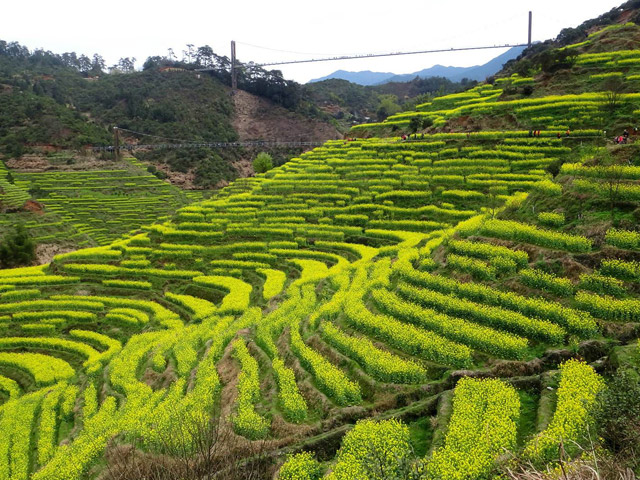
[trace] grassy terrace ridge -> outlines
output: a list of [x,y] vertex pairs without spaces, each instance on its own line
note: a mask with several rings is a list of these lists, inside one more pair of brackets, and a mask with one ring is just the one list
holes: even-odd
[[[186,205],[171,214],[167,198],[183,198],[146,174],[15,174],[17,188],[37,188],[46,207],[92,239],[87,248],[56,256],[49,265],[0,271],[0,468],[0,479],[77,480],[132,471],[113,459],[121,444],[135,444],[151,467],[163,465],[163,456],[201,457],[200,435],[212,417],[229,431],[219,439],[229,469],[238,468],[237,458],[268,452],[261,478],[270,478],[292,452],[313,452],[288,458],[279,478],[372,478],[361,451],[389,455],[382,478],[399,478],[404,464],[419,464],[424,478],[491,478],[505,449],[527,462],[555,462],[560,441],[575,445],[590,426],[607,356],[639,363],[640,263],[638,152],[636,145],[605,146],[596,110],[574,102],[599,102],[602,95],[595,82],[591,93],[499,102],[496,85],[483,85],[463,94],[441,97],[419,110],[441,127],[461,114],[500,116],[505,109],[529,107],[513,126],[473,133],[420,132],[411,142],[384,136],[396,117],[379,127],[364,124],[355,131],[376,132],[377,137],[331,141],[265,173],[233,182],[209,199]],[[137,192],[150,191],[148,208],[139,198],[88,197],[115,184],[116,179]],[[532,137],[519,119],[546,116],[541,137]],[[567,114],[575,118],[569,138],[555,133],[566,128]],[[122,230],[98,227],[112,215]],[[198,478],[192,471],[171,470],[177,478]],[[635,108],[636,95],[628,94],[624,108]],[[134,208],[134,222],[117,212]],[[524,86],[536,80],[511,78]]]

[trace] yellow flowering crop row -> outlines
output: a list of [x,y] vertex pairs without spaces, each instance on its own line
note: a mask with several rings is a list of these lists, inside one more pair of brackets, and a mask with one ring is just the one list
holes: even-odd
[[584,237],[580,236],[566,234],[540,229],[534,226],[513,221],[496,220],[494,219],[484,223],[481,230],[482,234],[489,235],[508,240],[528,243],[554,249],[565,250],[576,253],[590,252],[592,246],[591,241]]
[[357,404],[361,402],[361,397],[360,388],[358,384],[349,380],[347,376],[322,356],[307,346],[302,339],[297,328],[292,327],[290,331],[291,345],[292,350],[300,360],[304,367],[312,373],[320,389],[322,390],[340,406],[353,405]]
[[368,339],[349,336],[329,321],[325,321],[321,327],[323,337],[340,352],[355,359],[367,373],[379,381],[395,383],[420,383],[426,379],[426,372],[421,366],[410,360],[406,360],[378,348]]
[[415,270],[409,266],[396,270],[400,277],[413,284],[446,294],[451,294],[487,305],[499,306],[503,308],[519,312],[523,314],[550,320],[563,326],[569,331],[584,336],[588,336],[597,332],[597,326],[595,321],[588,313],[566,307],[558,303],[551,302],[541,298],[521,296],[513,292],[507,292],[483,285],[471,283],[461,283],[445,277]]
[[305,420],[307,413],[307,405],[303,397],[301,396],[297,386],[294,373],[290,368],[286,367],[281,358],[275,357],[272,363],[278,385],[278,399],[280,407],[286,420],[295,423],[300,423]]
[[532,288],[535,288],[549,292],[559,296],[568,296],[573,295],[575,291],[575,287],[570,279],[556,276],[538,269],[525,269],[520,271],[520,281],[524,284]]
[[496,458],[516,446],[517,424],[520,412],[520,399],[515,389],[496,379],[480,379],[462,378],[455,387],[453,402],[453,412],[447,431],[444,447],[436,450],[426,466],[426,479],[471,480],[486,478],[492,469]]
[[[464,319],[443,314],[429,308],[425,308],[406,301],[395,294],[385,289],[377,289],[372,292],[372,297],[379,308],[396,318],[408,321],[435,332],[447,338],[464,344],[476,349],[506,358],[522,358],[527,355],[528,343],[526,339],[515,335],[500,331],[468,321]],[[401,284],[400,292],[408,296],[412,293],[421,294],[419,290],[407,284]]]
[[560,383],[557,392],[557,406],[553,417],[547,429],[531,441],[525,449],[525,455],[536,460],[549,461],[557,458],[561,442],[564,446],[566,451],[570,453],[576,451],[576,443],[583,440],[588,428],[592,423],[592,414],[595,406],[598,393],[604,388],[604,381],[588,364],[575,360],[569,360],[560,366]]
[[255,403],[260,399],[260,387],[257,361],[251,356],[243,340],[240,338],[233,343],[233,348],[234,356],[241,362],[241,371],[238,377],[238,394],[236,402],[236,412],[232,419],[233,425],[237,433],[251,439],[263,438],[268,433],[269,427],[269,422],[255,411]]

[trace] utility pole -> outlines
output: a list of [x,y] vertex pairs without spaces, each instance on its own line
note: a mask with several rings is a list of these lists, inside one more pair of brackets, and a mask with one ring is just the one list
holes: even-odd
[[236,46],[235,41],[231,40],[231,80],[232,94],[235,94],[237,90],[237,78],[236,55]]
[[115,160],[118,161],[120,158],[120,136],[118,127],[114,127],[113,129],[114,133]]
[[528,47],[529,49],[532,45],[532,11],[529,11],[529,17],[528,36]]

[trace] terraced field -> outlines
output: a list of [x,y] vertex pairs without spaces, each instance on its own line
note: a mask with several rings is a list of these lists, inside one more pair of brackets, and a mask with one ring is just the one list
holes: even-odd
[[[2,163],[0,173],[0,206],[9,212],[0,215],[0,232],[19,222],[23,223],[34,239],[40,243],[54,243],[73,246],[91,246],[106,245],[133,229],[167,218],[181,206],[202,198],[201,191],[183,192],[146,171],[143,165],[133,158],[123,160],[123,164],[111,169],[107,163],[103,169],[79,170],[67,170],[53,169],[41,172],[10,171],[13,183],[4,180],[9,171]],[[33,198],[44,207],[39,211],[23,211],[24,203]]]
[[[0,396],[0,478],[41,480],[94,478],[105,469],[105,456],[120,444],[135,442],[143,452],[166,454],[169,447],[198,455],[197,438],[182,433],[195,431],[215,412],[236,435],[262,443],[274,465],[283,463],[285,452],[314,451],[288,459],[279,478],[320,478],[331,463],[327,478],[394,478],[413,450],[423,460],[422,478],[486,478],[506,449],[533,461],[554,460],[560,444],[570,446],[590,428],[590,413],[604,382],[594,369],[607,354],[638,356],[640,234],[632,213],[638,206],[638,165],[595,165],[592,160],[604,143],[588,108],[579,117],[587,125],[571,138],[558,138],[562,116],[538,138],[522,130],[430,134],[405,142],[396,137],[332,141],[257,177],[238,180],[212,197],[108,243],[128,222],[99,226],[107,217],[132,204],[96,197],[81,207],[70,192],[93,189],[95,178],[82,176],[62,190],[55,175],[23,175],[18,179],[52,192],[42,201],[102,245],[57,256],[49,266],[0,271]],[[480,107],[485,114],[504,107],[494,86],[482,86],[463,95],[444,97],[419,110],[439,121]],[[520,103],[522,108],[541,107],[534,115],[570,110],[574,95]],[[616,172],[619,194],[610,213],[609,173]],[[140,225],[160,216],[137,205],[135,212]],[[382,421],[364,421],[348,432],[333,462],[332,458],[348,425],[369,417]],[[382,455],[387,459],[374,477],[367,462]],[[126,179],[141,189],[147,177]],[[556,179],[547,172],[564,162]],[[597,219],[606,229],[589,229]]]
[[[640,93],[636,93],[640,85],[640,50],[634,49],[601,52],[606,47],[607,33],[625,31],[631,36],[637,34],[639,26],[628,24],[598,31],[584,42],[563,48],[575,56],[575,63],[569,74],[559,80],[548,82],[551,87],[531,77],[523,77],[517,74],[496,79],[493,84],[482,84],[463,93],[436,98],[432,101],[417,106],[415,111],[402,112],[387,118],[384,122],[357,125],[352,128],[352,135],[388,135],[396,131],[408,131],[411,119],[415,117],[432,122],[435,127],[445,126],[449,122],[463,119],[467,122],[490,117],[494,122],[502,118],[505,125],[517,126],[523,129],[573,131],[573,135],[580,136],[583,129],[602,128],[607,115],[607,108],[613,101],[628,119],[630,125],[637,123],[637,114],[640,109]],[[543,93],[556,85],[563,81],[563,95],[516,95],[528,86]],[[610,91],[611,79],[618,80],[627,87],[612,99]]]

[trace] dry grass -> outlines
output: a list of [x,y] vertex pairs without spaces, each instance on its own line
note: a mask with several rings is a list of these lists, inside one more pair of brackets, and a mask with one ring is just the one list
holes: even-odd
[[605,457],[603,458],[598,458],[597,461],[591,460],[578,459],[554,468],[547,467],[547,470],[541,470],[537,468],[532,464],[522,465],[516,470],[508,470],[506,479],[515,480],[635,480],[637,477],[630,469],[622,466],[616,457]]

